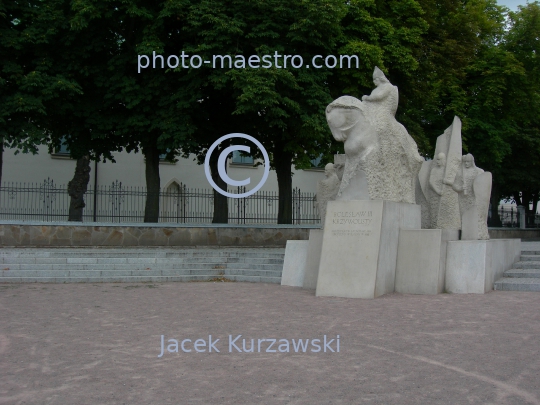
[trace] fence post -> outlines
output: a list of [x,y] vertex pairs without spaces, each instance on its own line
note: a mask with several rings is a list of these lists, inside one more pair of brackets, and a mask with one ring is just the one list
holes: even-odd
[[525,206],[520,205],[517,207],[519,219],[519,228],[521,229],[525,229],[526,227]]

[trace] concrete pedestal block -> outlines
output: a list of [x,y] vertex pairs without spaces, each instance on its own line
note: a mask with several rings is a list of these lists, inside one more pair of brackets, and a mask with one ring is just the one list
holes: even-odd
[[309,231],[309,239],[307,255],[307,260],[303,284],[303,288],[315,290],[317,285],[317,281],[320,261],[323,237],[323,229],[314,229]]
[[307,257],[308,245],[309,241],[288,240],[286,245],[283,269],[281,281],[281,285],[301,287],[303,286]]
[[485,291],[489,291],[493,289],[494,282],[503,277],[503,273],[508,270],[512,269],[514,264],[520,260],[521,256],[521,239],[494,239],[488,241],[492,246],[492,269],[486,276],[486,287]]
[[316,296],[331,296],[355,298],[373,298],[394,291],[397,251],[400,228],[420,228],[421,216],[419,205],[379,200],[352,200],[350,201],[332,201],[328,202],[316,292]]
[[475,206],[465,212],[462,217],[462,225],[461,240],[479,240],[478,219],[477,207]]
[[514,262],[519,261],[521,252],[520,239],[496,239],[498,240],[456,241],[448,242],[446,281],[446,290],[451,293],[484,293],[493,289],[493,284],[505,271],[511,269]]
[[400,293],[413,294],[436,294],[444,292],[446,266],[447,242],[451,240],[459,241],[459,230],[426,229],[400,229],[396,270],[395,291]]

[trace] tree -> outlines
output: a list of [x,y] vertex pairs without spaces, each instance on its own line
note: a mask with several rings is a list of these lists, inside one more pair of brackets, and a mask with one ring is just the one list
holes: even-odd
[[[234,67],[226,64],[224,68],[188,69],[192,92],[200,94],[200,108],[209,112],[203,115],[213,119],[215,106],[224,105],[232,114],[223,122],[214,121],[209,123],[214,129],[202,145],[206,146],[225,133],[223,128],[235,128],[230,132],[244,132],[253,136],[261,142],[271,155],[271,164],[277,173],[279,192],[278,223],[292,223],[292,165],[306,167],[312,155],[317,156],[322,147],[327,148],[330,139],[324,116],[324,108],[332,100],[327,82],[330,75],[330,69],[298,68],[284,67],[284,57],[275,55],[301,55],[305,61],[311,61],[311,56],[331,54],[340,33],[339,23],[344,11],[344,5],[338,1],[315,1],[311,2],[275,0],[264,2],[249,2],[238,0],[221,2],[205,0],[198,2],[189,8],[185,29],[190,41],[184,49],[188,55],[197,54],[212,62],[212,55],[231,55]],[[274,62],[270,68],[251,68],[248,57],[270,55],[278,61],[278,68]],[[205,153],[204,147],[199,153]]]
[[169,159],[173,157],[177,149],[190,142],[189,136],[193,131],[189,116],[184,111],[192,99],[182,82],[184,75],[173,74],[172,70],[166,68],[165,59],[157,57],[157,69],[149,69],[140,73],[138,67],[139,55],[149,56],[155,64],[154,54],[174,54],[182,43],[182,36],[176,20],[169,17],[162,11],[166,2],[142,1],[97,1],[81,0],[73,4],[75,14],[71,25],[89,34],[93,33],[92,24],[101,31],[111,33],[112,39],[102,51],[109,59],[107,63],[107,75],[101,84],[107,90],[103,100],[103,108],[113,116],[115,136],[122,140],[121,143],[128,152],[141,149],[145,157],[147,194],[144,222],[157,222],[159,217],[159,192],[160,188],[159,167],[159,157],[165,153]]
[[537,205],[540,195],[540,132],[540,61],[539,57],[540,47],[540,3],[536,1],[525,6],[519,6],[518,11],[509,13],[509,26],[500,48],[512,53],[523,69],[523,74],[518,76],[510,83],[508,92],[506,96],[509,106],[509,111],[515,127],[509,142],[511,153],[507,155],[502,165],[505,172],[501,186],[502,194],[515,200],[518,205],[524,205],[527,214],[536,213]]
[[59,18],[62,1],[53,0],[46,5],[39,0],[23,2],[8,0],[0,4],[0,57],[3,62],[0,72],[0,180],[3,147],[16,148],[25,152],[37,153],[37,146],[48,141],[51,134],[44,122],[53,105],[61,103],[64,99],[82,93],[78,84],[56,69],[55,58],[49,53],[60,32],[65,33],[67,28],[65,19]]

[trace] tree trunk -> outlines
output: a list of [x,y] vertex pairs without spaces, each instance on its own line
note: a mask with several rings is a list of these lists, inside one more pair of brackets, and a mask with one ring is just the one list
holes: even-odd
[[3,159],[3,154],[4,150],[3,139],[4,138],[0,137],[0,186],[1,188],[2,177]]
[[520,197],[520,193],[518,191],[514,191],[512,196],[513,196],[515,202],[517,206],[523,205],[522,204],[522,198]]
[[489,226],[494,227],[502,227],[502,222],[500,218],[498,208],[501,197],[498,186],[494,182],[492,186],[491,199],[491,220]]
[[[213,194],[214,198],[213,203],[213,216],[212,223],[228,223],[228,201],[227,197],[219,193],[215,190],[213,190]],[[227,183],[219,176],[218,169],[217,165],[220,152],[224,147],[228,146],[228,144],[223,143],[219,149],[215,150],[212,154],[210,158],[210,167],[212,179],[219,188],[225,191],[227,190]]]
[[143,153],[145,157],[145,169],[147,193],[145,209],[144,223],[157,223],[159,219],[159,197],[160,187],[159,164],[159,156],[160,154],[156,144],[143,147]]
[[83,222],[83,210],[85,206],[84,198],[90,178],[90,160],[89,156],[83,156],[77,160],[74,176],[68,184],[68,192],[71,198],[70,201],[69,214],[68,221],[74,221]]
[[530,228],[531,216],[530,202],[532,198],[531,193],[528,191],[522,191],[522,203],[525,209],[525,224],[526,228]]
[[292,162],[292,157],[290,153],[283,152],[276,147],[274,155],[274,164],[277,176],[278,186],[278,196],[279,200],[278,207],[278,224],[292,224],[292,172],[291,168]]

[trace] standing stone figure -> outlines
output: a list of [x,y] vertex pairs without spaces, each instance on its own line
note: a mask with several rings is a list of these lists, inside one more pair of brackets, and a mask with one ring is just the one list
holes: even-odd
[[373,80],[376,87],[369,96],[363,96],[363,102],[351,96],[343,96],[333,101],[326,109],[327,121],[335,139],[344,143],[346,162],[337,200],[381,199],[399,202],[415,203],[415,183],[423,158],[419,155],[416,144],[401,124],[394,118],[398,104],[398,89],[390,83],[381,70],[376,67],[373,76]]
[[341,182],[343,175],[344,170],[346,161],[346,155],[344,154],[335,154],[334,157],[334,168],[336,172],[338,178],[340,182]]
[[458,172],[454,181],[450,182],[443,180],[446,184],[451,186],[459,194],[459,202],[462,226],[462,240],[476,240],[480,239],[485,240],[489,239],[487,224],[487,220],[492,181],[492,174],[477,167],[474,162],[474,158],[471,154],[463,155],[462,162],[462,170]]
[[325,167],[325,172],[326,178],[318,182],[317,189],[316,199],[319,212],[321,220],[321,226],[324,227],[325,220],[326,214],[326,210],[328,201],[332,201],[336,199],[337,194],[339,190],[340,182],[335,169],[334,164],[328,163]]
[[461,229],[461,218],[457,194],[448,184],[452,183],[461,167],[462,156],[461,127],[461,122],[456,115],[451,126],[441,135],[437,139],[434,160],[424,162],[418,176],[416,198],[422,209],[422,229]]
[[[436,161],[432,162],[429,180],[429,190],[430,188],[429,196],[430,212],[434,213],[438,213],[441,197],[443,193],[444,184],[443,183],[446,165],[446,155],[442,152],[437,155]],[[436,229],[438,216],[433,214],[431,217],[431,229]]]

